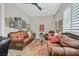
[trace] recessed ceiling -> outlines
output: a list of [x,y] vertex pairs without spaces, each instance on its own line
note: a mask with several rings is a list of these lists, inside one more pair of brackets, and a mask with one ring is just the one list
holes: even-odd
[[27,3],[24,3],[20,4],[15,4],[20,8],[31,17],[46,16],[48,16],[55,15],[61,4],[62,3],[38,3],[38,7],[39,5],[42,9],[43,10],[39,10],[35,5]]

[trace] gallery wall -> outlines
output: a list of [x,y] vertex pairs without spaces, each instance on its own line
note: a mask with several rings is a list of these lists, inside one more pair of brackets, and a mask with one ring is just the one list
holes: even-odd
[[[23,19],[21,20],[27,21],[25,22],[29,24],[30,22],[30,17],[23,11],[18,7],[17,8],[16,4],[4,4],[4,18],[14,17],[12,18],[17,17],[21,17]],[[18,31],[18,29],[10,28],[6,26],[5,27],[4,34],[5,32],[4,36],[5,36],[9,33],[11,32]],[[6,25],[6,24],[5,23],[5,25]]]

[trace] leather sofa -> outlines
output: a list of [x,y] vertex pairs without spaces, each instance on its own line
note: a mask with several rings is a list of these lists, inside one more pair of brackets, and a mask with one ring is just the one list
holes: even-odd
[[10,48],[13,49],[23,50],[24,47],[33,41],[35,37],[35,33],[32,33],[32,35],[30,37],[26,31],[18,31],[16,32],[12,32],[8,34],[8,36],[11,42],[10,44]]
[[49,51],[51,56],[79,56],[79,36],[69,33],[63,33],[62,37],[61,35],[57,36],[60,38],[60,42],[58,43],[52,43],[49,41],[48,40],[48,45]]
[[9,47],[10,41],[8,38],[4,37],[0,37],[0,56],[7,56],[8,54]]

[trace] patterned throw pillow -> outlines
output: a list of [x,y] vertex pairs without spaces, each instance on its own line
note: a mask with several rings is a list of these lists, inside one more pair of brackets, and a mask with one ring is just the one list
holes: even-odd
[[60,42],[60,39],[59,38],[54,36],[54,37],[51,38],[51,42],[56,43]]

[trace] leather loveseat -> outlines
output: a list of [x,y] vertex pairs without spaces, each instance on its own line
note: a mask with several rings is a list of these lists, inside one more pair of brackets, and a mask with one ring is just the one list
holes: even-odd
[[51,43],[49,40],[48,42],[48,46],[50,55],[53,56],[79,56],[79,36],[69,33],[63,33],[62,37],[61,35],[59,36],[60,40],[60,42],[58,43]]
[[8,36],[11,42],[10,44],[10,48],[14,49],[23,50],[24,47],[33,41],[35,37],[35,33],[32,33],[32,35],[30,37],[26,31],[18,31],[16,32],[12,32],[8,34]]

